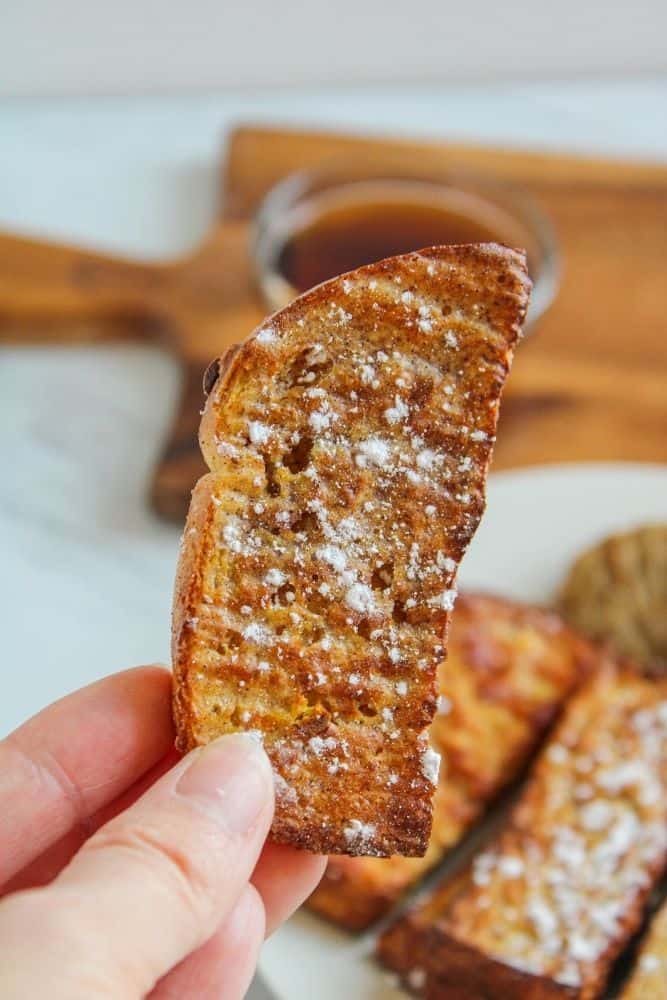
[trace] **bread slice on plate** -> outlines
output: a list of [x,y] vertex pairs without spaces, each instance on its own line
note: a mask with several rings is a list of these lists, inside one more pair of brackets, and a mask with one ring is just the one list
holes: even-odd
[[633,971],[621,994],[621,1000],[667,1000],[667,901],[665,901],[653,918],[639,949]]
[[601,996],[613,963],[640,925],[646,901],[665,868],[667,857],[667,682],[653,682],[608,665],[574,697],[530,777],[506,827],[463,875],[436,888],[429,897],[384,933],[379,944],[380,955],[416,993],[434,1000],[502,998],[506,1000],[592,1000]]
[[444,657],[447,625],[454,602],[456,569],[481,517],[500,396],[526,309],[530,287],[523,254],[493,244],[435,248],[379,262],[318,286],[266,321],[249,340],[210,367],[199,443],[211,472],[195,486],[178,568],[173,621],[174,705],[179,747],[185,750],[232,731],[249,730],[262,739],[274,769],[277,787],[273,839],[319,852],[370,855],[423,855],[428,842],[439,760],[428,745],[427,730],[436,708],[436,671]]
[[595,651],[552,612],[496,596],[468,593],[459,596],[452,618],[446,663],[440,665],[438,708],[430,732],[431,747],[443,757],[435,796],[433,827],[428,849],[423,859],[398,857],[389,859],[332,857],[323,879],[308,903],[312,910],[349,929],[362,929],[389,910],[392,904],[470,830],[487,805],[515,779],[569,694],[586,678],[597,659]]

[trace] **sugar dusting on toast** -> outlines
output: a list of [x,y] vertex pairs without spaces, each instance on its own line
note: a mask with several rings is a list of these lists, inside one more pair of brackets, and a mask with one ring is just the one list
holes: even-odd
[[606,665],[568,705],[562,722],[534,768],[507,825],[488,848],[477,855],[468,873],[437,886],[432,894],[385,933],[379,945],[382,958],[405,975],[414,964],[427,970],[426,986],[432,976],[446,988],[471,976],[470,996],[567,997],[588,1000],[600,996],[613,962],[641,924],[644,905],[667,864],[667,684],[648,680]]
[[435,674],[444,655],[447,621],[454,603],[456,569],[483,512],[485,477],[495,432],[499,397],[526,307],[529,284],[522,255],[502,247],[439,248],[378,263],[313,289],[262,325],[253,337],[218,365],[199,435],[210,472],[195,490],[179,568],[174,615],[175,712],[181,748],[203,743],[223,732],[249,727],[261,733],[277,776],[274,838],[321,851],[366,854],[422,854],[427,844],[437,764],[427,742],[427,728],[435,709]]

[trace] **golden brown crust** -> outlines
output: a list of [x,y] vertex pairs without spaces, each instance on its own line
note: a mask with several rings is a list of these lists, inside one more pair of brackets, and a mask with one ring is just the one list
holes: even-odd
[[653,683],[608,665],[572,701],[528,781],[505,829],[459,879],[436,888],[429,898],[388,930],[379,944],[380,957],[407,980],[423,980],[418,992],[432,998],[449,996],[440,986],[465,984],[470,1000],[499,996],[511,1000],[570,997],[574,1000],[593,1000],[601,995],[613,962],[639,926],[648,896],[663,872],[667,858],[667,683]]
[[418,879],[434,862],[427,861],[430,849],[423,858],[406,858],[398,856],[390,858],[349,858],[337,856],[330,858],[324,876],[306,904],[309,909],[330,921],[350,931],[364,930],[386,913],[410,884]]
[[188,728],[193,698],[188,661],[189,644],[196,624],[193,620],[191,610],[199,606],[204,588],[203,576],[206,554],[202,549],[203,540],[210,540],[211,536],[209,529],[212,518],[210,500],[211,474],[200,478],[193,490],[187,518],[182,538],[175,578],[172,619],[173,712],[177,735],[177,747],[184,752],[191,749],[190,741],[183,737]]
[[667,1000],[667,902],[663,902],[661,909],[654,916],[639,949],[631,975],[621,995],[621,1000]]
[[380,940],[378,955],[391,969],[399,974],[404,984],[411,992],[428,1000],[578,1000],[578,991],[543,976],[533,975],[494,960],[482,951],[463,943],[436,926],[424,925],[410,916],[389,929]]
[[277,775],[274,839],[324,853],[423,855],[430,830],[434,763],[425,735],[435,707],[435,674],[444,646],[457,566],[480,518],[500,393],[526,308],[529,284],[521,254],[490,245],[478,247],[438,248],[375,264],[315,288],[272,317],[210,372],[199,441],[211,472],[195,490],[177,582],[174,621],[175,716],[180,747],[184,750],[241,727],[260,733]]
[[453,616],[448,641],[448,657],[439,672],[439,709],[431,729],[431,744],[442,756],[431,839],[426,855],[420,859],[332,858],[322,881],[308,902],[312,910],[353,931],[364,928],[386,912],[404,891],[441,860],[447,850],[456,845],[476,821],[487,804],[515,779],[570,692],[588,675],[596,659],[595,651],[550,611],[490,595],[460,594]]

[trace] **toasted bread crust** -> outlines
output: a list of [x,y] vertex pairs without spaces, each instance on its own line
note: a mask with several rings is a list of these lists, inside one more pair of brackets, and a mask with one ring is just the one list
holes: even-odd
[[264,323],[250,339],[209,370],[199,443],[211,472],[195,489],[177,575],[173,638],[175,686],[174,711],[180,748],[187,749],[243,727],[260,732],[277,776],[273,838],[318,852],[423,855],[430,831],[434,773],[425,733],[434,711],[436,667],[442,659],[457,566],[480,519],[500,393],[526,308],[529,284],[520,254],[492,246],[438,248],[375,264],[315,288]]
[[621,994],[621,1000],[667,1000],[667,902],[663,902],[662,906],[655,915],[642,942],[635,962],[634,969]]
[[490,595],[469,593],[460,595],[453,615],[448,642],[448,658],[439,671],[439,709],[431,729],[431,745],[443,758],[435,800],[433,828],[428,850],[423,859],[394,858],[389,860],[332,858],[323,879],[309,901],[310,909],[351,930],[363,929],[386,912],[405,890],[441,860],[447,850],[456,845],[479,817],[485,806],[513,781],[572,690],[587,677],[597,659],[595,651],[551,611]]
[[349,931],[364,930],[388,912],[409,885],[416,881],[434,862],[429,859],[431,853],[430,846],[423,858],[406,858],[398,856],[387,858],[358,858],[332,857],[318,886],[307,902],[308,909]]
[[507,1000],[539,1000],[552,997],[591,1000],[600,996],[613,962],[639,926],[648,896],[663,872],[667,858],[667,683],[655,684],[609,665],[572,700],[555,734],[538,761],[506,828],[463,876],[436,889],[429,898],[386,932],[378,948],[384,961],[414,984],[417,967],[421,994],[433,998],[449,996],[445,988],[465,983],[470,1000],[501,996]]
[[[401,976],[402,980],[411,992],[428,1000],[578,1000],[579,995],[576,990],[546,977],[533,975],[494,960],[479,949],[462,942],[444,932],[440,927],[421,924],[410,916],[387,931],[380,941],[379,954],[382,960]],[[445,970],[441,976],[437,971],[440,967]]]

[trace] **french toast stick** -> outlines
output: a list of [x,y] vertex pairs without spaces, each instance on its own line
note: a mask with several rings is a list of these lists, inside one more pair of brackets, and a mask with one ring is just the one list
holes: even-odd
[[566,1000],[592,1000],[601,996],[613,962],[640,926],[647,900],[667,862],[667,682],[653,682],[609,664],[573,698],[528,780],[507,825],[462,876],[438,886],[429,897],[387,930],[378,944],[381,959],[400,974],[414,992],[431,1000],[450,1000],[464,989],[467,1000]]
[[481,517],[500,395],[527,305],[530,284],[523,254],[492,244],[429,249],[373,264],[318,286],[263,323],[247,341],[210,368],[199,440],[210,472],[195,486],[177,573],[173,621],[174,710],[179,748],[186,750],[229,732],[251,730],[262,740],[274,770],[277,788],[272,838],[320,853],[422,856],[428,843],[439,760],[428,744],[427,729],[436,708],[436,668],[445,655],[446,628],[454,601],[456,569]]

